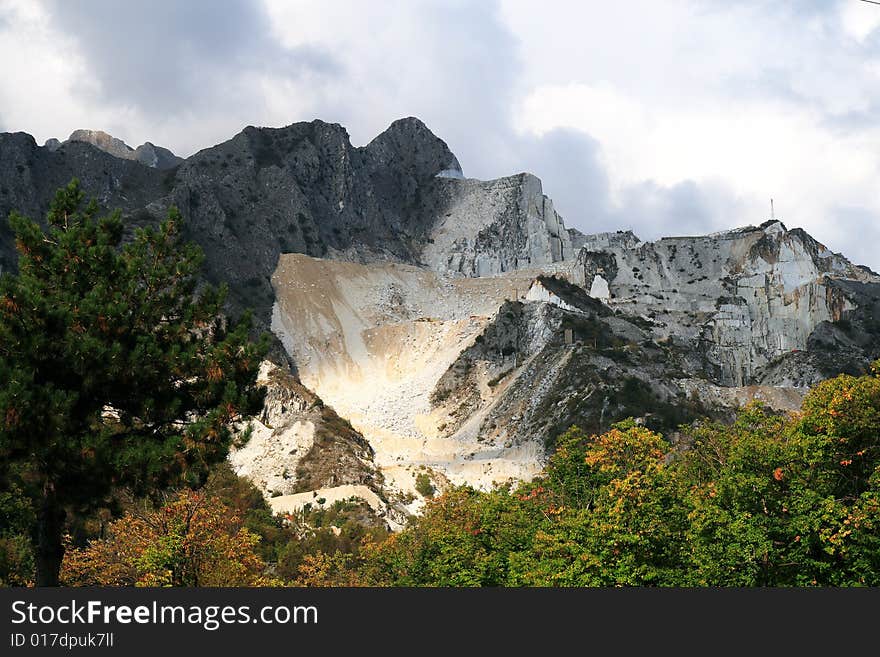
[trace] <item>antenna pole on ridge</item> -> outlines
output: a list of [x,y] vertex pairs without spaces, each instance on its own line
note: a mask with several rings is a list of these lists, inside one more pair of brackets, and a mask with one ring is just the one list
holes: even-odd
[[771,213],[771,220],[775,220],[774,203],[773,199],[771,197],[770,201]]

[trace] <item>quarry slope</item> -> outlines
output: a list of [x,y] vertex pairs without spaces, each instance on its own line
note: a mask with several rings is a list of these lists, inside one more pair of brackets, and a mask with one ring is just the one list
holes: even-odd
[[430,398],[438,381],[461,354],[487,328],[504,301],[524,294],[537,273],[532,270],[518,271],[503,277],[444,278],[429,270],[395,263],[366,265],[317,259],[297,254],[283,254],[273,278],[277,298],[272,327],[296,363],[301,380],[367,437],[375,452],[375,461],[390,481],[406,478],[401,470],[422,465],[434,468],[456,483],[490,484],[494,480],[529,477],[541,468],[541,451],[533,445],[509,445],[478,441],[464,430],[455,433],[443,432],[446,416],[437,412]]

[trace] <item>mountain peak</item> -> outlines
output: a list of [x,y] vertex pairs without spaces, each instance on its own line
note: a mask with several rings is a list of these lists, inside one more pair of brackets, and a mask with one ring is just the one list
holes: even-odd
[[408,116],[393,121],[385,131],[389,131],[425,132],[430,133],[433,137],[433,134],[423,121],[416,117],[412,116]]
[[110,154],[123,159],[134,159],[134,150],[123,141],[101,130],[77,129],[72,132],[67,141],[68,142],[80,141],[88,143]]
[[393,121],[387,129],[374,138],[365,148],[385,161],[393,161],[403,159],[411,162],[428,175],[433,176],[442,172],[456,171],[460,173],[462,169],[460,163],[444,141],[438,137],[417,117],[406,117]]
[[[151,168],[166,169],[172,168],[184,161],[169,150],[147,142],[134,149],[121,140],[101,130],[77,129],[71,133],[70,137],[63,143],[76,142],[85,142],[117,158],[129,160],[135,160]],[[57,150],[61,145],[57,140],[51,139],[46,142],[46,146],[51,150]]]

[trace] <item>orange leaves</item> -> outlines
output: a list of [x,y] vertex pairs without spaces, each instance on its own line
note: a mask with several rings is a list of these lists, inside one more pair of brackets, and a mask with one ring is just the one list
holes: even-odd
[[5,418],[5,425],[7,429],[14,427],[19,424],[20,419],[20,415],[18,411],[15,407],[10,407],[6,409]]
[[661,466],[664,455],[664,447],[661,436],[647,429],[634,425],[620,424],[602,435],[595,437],[589,446],[585,460],[586,464],[602,472],[619,473],[637,469],[643,469],[649,466]]
[[781,467],[777,467],[773,472],[773,477],[775,481],[779,482],[783,481],[784,477],[783,469]]
[[212,382],[217,382],[223,380],[223,371],[220,366],[215,364],[211,366],[207,369],[206,375],[208,380]]
[[128,514],[109,525],[109,538],[93,541],[85,549],[68,549],[64,558],[63,577],[67,584],[76,585],[254,586],[271,584],[263,574],[266,564],[253,552],[259,538],[243,527],[243,521],[239,514],[215,499],[200,493],[185,491],[159,509],[141,516]]
[[21,308],[16,301],[12,298],[7,296],[2,299],[2,307],[4,311],[10,314],[17,314]]
[[517,496],[520,501],[527,501],[532,500],[536,498],[545,493],[545,489],[543,486],[539,486],[534,488],[526,494]]

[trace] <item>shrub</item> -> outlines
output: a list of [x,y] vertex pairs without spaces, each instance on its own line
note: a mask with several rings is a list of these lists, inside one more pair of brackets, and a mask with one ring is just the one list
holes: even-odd
[[415,488],[423,497],[430,498],[435,494],[435,489],[427,473],[419,473],[416,478]]

